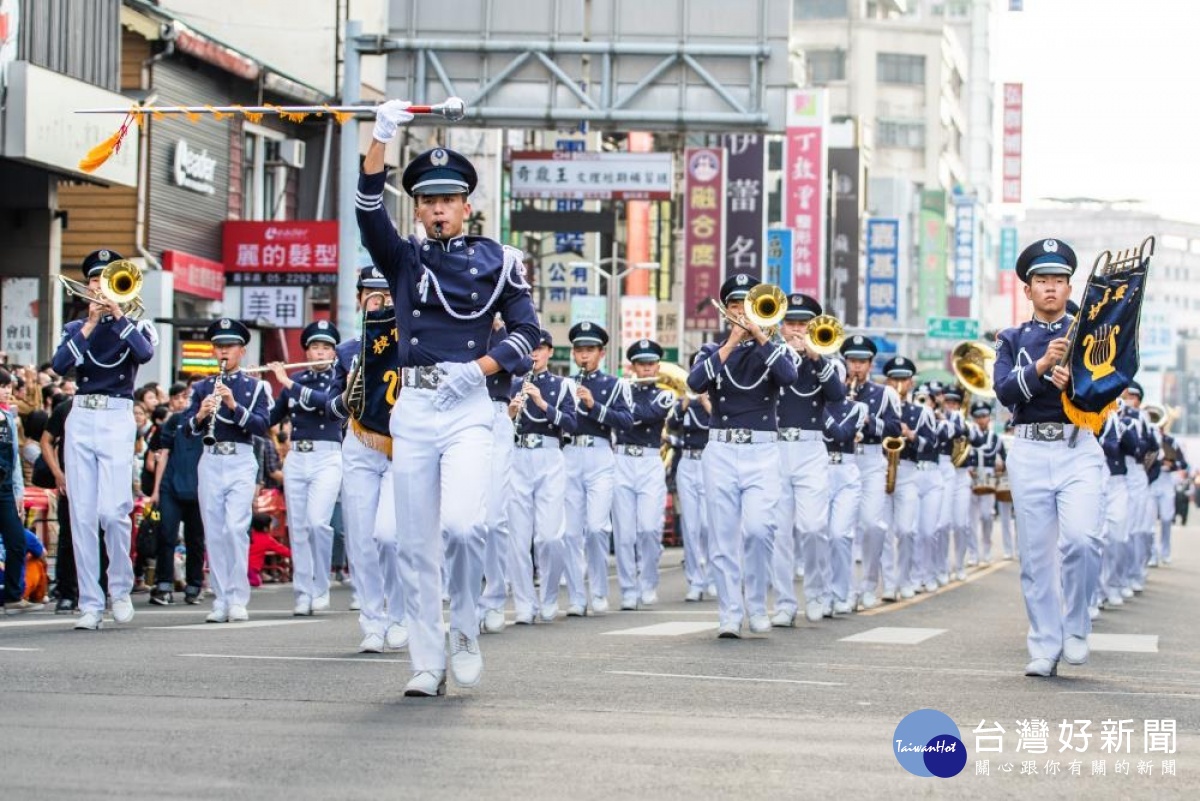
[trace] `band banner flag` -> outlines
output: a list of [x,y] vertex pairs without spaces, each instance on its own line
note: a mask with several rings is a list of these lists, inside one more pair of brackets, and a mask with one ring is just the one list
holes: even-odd
[[[1115,261],[1097,265],[1087,283],[1075,323],[1069,354],[1071,381],[1068,394],[1064,393],[1063,404],[1068,417],[1075,424],[1098,432],[1120,396],[1134,378],[1140,364],[1138,346],[1140,319],[1149,260],[1143,248],[1126,251]],[[1107,251],[1101,258],[1108,259]]]

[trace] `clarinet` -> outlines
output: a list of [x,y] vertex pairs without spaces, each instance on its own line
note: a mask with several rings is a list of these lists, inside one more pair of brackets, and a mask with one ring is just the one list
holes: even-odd
[[[207,430],[202,439],[203,445],[209,447],[215,445],[217,441],[215,433],[218,409],[214,409],[209,418]],[[212,395],[216,396],[218,387],[224,386],[223,378],[226,371],[227,359],[221,359],[220,364],[220,370],[214,380],[213,390]]]

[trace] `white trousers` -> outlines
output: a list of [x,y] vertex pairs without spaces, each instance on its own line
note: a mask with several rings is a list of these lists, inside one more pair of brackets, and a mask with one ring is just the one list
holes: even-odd
[[680,509],[680,524],[684,546],[684,571],[689,587],[703,592],[713,581],[710,557],[710,526],[704,491],[701,459],[680,457],[676,473],[676,488]]
[[[996,500],[994,494],[984,494],[980,495],[972,493],[970,498],[969,525],[973,537],[979,535],[981,540],[977,549],[979,561],[983,563],[990,562],[992,555],[992,546],[995,520]],[[981,476],[988,480],[993,480],[994,472],[992,468],[976,468]]]
[[[513,478],[508,513],[509,541],[508,574],[512,587],[514,608],[518,617],[537,613],[539,607],[553,608],[557,603],[560,580],[563,574],[566,559],[564,502],[566,482],[564,455],[558,447],[528,449],[518,447],[512,455]],[[532,551],[535,547],[537,551],[541,599],[534,597]]]
[[1014,548],[1012,518],[1012,502],[997,501],[997,514],[1000,526],[1002,542],[1002,550],[1004,558],[1011,559],[1015,551]]
[[246,606],[251,598],[248,577],[249,530],[258,469],[252,444],[237,444],[235,453],[221,456],[208,451],[202,453],[198,468],[198,495],[209,566],[209,580],[214,593],[213,611],[227,611],[232,606]]
[[399,550],[402,565],[409,564],[414,578],[409,648],[413,672],[444,671],[447,665],[443,629],[441,573],[444,540],[450,604],[451,627],[473,638],[478,632],[477,608],[482,586],[488,484],[491,479],[492,431],[492,405],[484,386],[479,386],[449,410],[440,411],[434,407],[435,390],[405,387],[393,409],[390,424],[393,441],[393,469]]
[[831,577],[830,590],[832,601],[855,604],[853,543],[858,519],[862,488],[857,462],[849,455],[845,455],[842,464],[829,464],[830,486],[829,518]]
[[967,467],[954,469],[951,521],[951,532],[953,539],[953,569],[960,572],[964,567],[966,554],[977,558],[978,544],[975,537],[975,530],[971,523],[971,478]]
[[930,466],[916,470],[918,514],[916,533],[913,546],[911,576],[914,583],[920,585],[933,581],[940,568],[944,551],[939,552],[939,538],[941,514],[943,509],[944,483],[940,465],[932,463],[922,463]]
[[775,607],[777,611],[797,612],[795,587],[795,549],[798,542],[804,570],[804,591],[807,600],[824,602],[828,598],[830,578],[828,513],[830,492],[828,453],[819,434],[817,439],[805,441],[782,441],[778,443],[781,480],[777,527],[772,558],[771,583],[776,596]]
[[1103,451],[1090,431],[1083,430],[1072,449],[1066,440],[1049,443],[1016,438],[1008,458],[1019,537],[1018,548],[1021,566],[1021,580],[1029,621],[1028,648],[1031,658],[1059,659],[1065,636],[1087,637],[1091,628],[1088,610],[1089,591],[1096,574],[1090,536],[1101,529],[1103,509],[1099,498],[1107,470]]
[[1125,474],[1115,475],[1107,475],[1103,503],[1104,507],[1103,528],[1103,553],[1099,591],[1105,596],[1117,595],[1127,585],[1128,511],[1128,483]]
[[876,592],[881,576],[883,553],[889,525],[888,519],[884,513],[886,494],[886,477],[887,465],[881,445],[867,444],[856,457],[860,477],[861,491],[858,514],[858,529],[862,558],[862,573],[858,588],[859,594]]
[[1149,542],[1153,535],[1154,508],[1150,494],[1147,475],[1140,461],[1126,456],[1128,499],[1128,524],[1129,538],[1128,555],[1129,559],[1128,573],[1131,583],[1144,584],[1146,577],[1146,567],[1149,560]]
[[722,625],[740,626],[745,616],[766,615],[766,595],[778,516],[774,509],[781,495],[779,453],[777,443],[756,443],[742,444],[709,442],[701,459],[705,480],[705,489],[713,535],[710,547],[718,594],[719,619]]
[[[508,415],[506,403],[492,401],[492,430],[493,440],[491,480],[488,485],[487,510],[487,534],[484,553],[484,588],[480,599],[479,620],[488,609],[504,609],[506,597],[507,570],[510,551],[510,499],[513,477],[514,426]],[[518,475],[518,481],[527,477]]]
[[103,528],[108,556],[108,592],[115,599],[130,595],[134,579],[130,553],[133,503],[132,492],[132,461],[136,427],[131,409],[91,409],[76,405],[65,421],[64,468],[70,500],[71,533],[75,556],[79,590],[79,607],[82,612],[102,612],[105,607],[105,596],[100,585],[99,529]]
[[284,491],[287,504],[289,539],[292,553],[293,589],[297,599],[317,597],[329,593],[333,539],[332,516],[341,486],[341,449],[305,451],[291,451],[284,463]]
[[948,456],[943,456],[939,459],[938,470],[941,477],[942,490],[941,501],[933,548],[932,570],[934,575],[948,573],[950,565],[950,546],[952,535],[955,529],[954,509],[955,491],[957,486],[956,471]]
[[391,463],[384,454],[363,444],[351,431],[347,433],[342,445],[342,509],[346,551],[350,566],[354,589],[360,603],[359,624],[363,635],[376,634],[382,636],[391,623],[403,622],[409,613],[413,594],[404,590],[412,585],[413,577],[407,573],[399,554],[396,524],[396,505]]
[[[1151,558],[1155,560],[1162,559],[1171,559],[1171,539],[1172,527],[1175,514],[1175,480],[1173,474],[1162,472],[1149,486],[1154,519],[1158,522],[1159,534],[1159,543],[1153,550]],[[1153,526],[1150,533],[1153,541]]]
[[892,595],[899,589],[912,587],[916,580],[913,573],[917,524],[919,515],[919,502],[918,471],[915,462],[902,459],[898,464],[895,484],[893,493],[884,495],[883,513],[890,522],[882,565],[884,593]]
[[591,447],[566,446],[564,450],[567,478],[565,491],[566,507],[566,575],[570,605],[587,606],[588,596],[585,575],[593,597],[607,598],[609,590],[607,573],[615,474],[614,455],[608,442],[602,441]]
[[665,475],[658,448],[648,448],[639,456],[615,454],[615,479],[613,491],[613,526],[618,584],[624,600],[657,590],[659,582],[659,563],[663,549],[662,534],[666,495]]

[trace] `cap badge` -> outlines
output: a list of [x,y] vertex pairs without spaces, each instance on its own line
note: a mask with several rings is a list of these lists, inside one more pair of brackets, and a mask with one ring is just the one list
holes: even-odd
[[106,262],[110,260],[111,256],[110,252],[106,250],[101,250],[97,255],[98,260],[101,261]]
[[1058,248],[1058,244],[1055,240],[1051,239],[1046,239],[1043,244],[1043,248],[1045,252],[1056,252]]
[[328,329],[329,325],[326,320],[319,321],[317,326],[319,330],[324,330]]
[[591,331],[591,322],[583,322],[580,327],[580,331]]
[[639,343],[639,348],[645,349],[649,348],[649,341],[643,338]]
[[223,318],[219,323],[219,327],[223,329],[229,329],[231,326],[231,320],[227,318]]
[[862,335],[856,335],[853,339],[854,344],[859,345],[863,344],[864,341]]
[[436,149],[431,153],[430,162],[435,166],[443,166],[447,164],[449,159],[445,150],[441,149]]
[[749,278],[746,274],[738,274],[736,277],[736,284],[741,285],[747,285]]

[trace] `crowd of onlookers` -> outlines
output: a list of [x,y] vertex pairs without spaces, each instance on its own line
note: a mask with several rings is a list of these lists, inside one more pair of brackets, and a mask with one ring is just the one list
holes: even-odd
[[[0,352],[0,407],[8,410],[16,425],[21,469],[25,488],[44,488],[45,506],[16,510],[28,529],[25,598],[34,604],[56,599],[58,613],[74,613],[79,600],[70,538],[69,491],[63,469],[63,440],[76,386],[73,380],[56,375],[48,363],[40,366],[11,366]],[[184,590],[186,546],[179,532],[153,528],[153,539],[146,539],[142,525],[152,520],[157,526],[161,476],[159,460],[164,458],[163,433],[170,417],[185,414],[190,404],[191,386],[203,376],[193,376],[167,387],[151,381],[135,390],[133,412],[137,428],[129,480],[134,488],[136,524],[133,546],[135,565],[135,593],[153,593],[159,554],[164,546],[175,556],[174,589]],[[255,452],[260,465],[252,531],[251,583],[289,576],[284,532],[283,467],[289,448],[289,425],[286,421],[255,441]],[[344,575],[345,559],[339,530],[332,568],[336,578]],[[193,547],[203,548],[202,524],[197,515],[194,524],[202,529],[199,537],[190,539]],[[55,570],[49,570],[47,556],[56,557]],[[7,566],[0,547],[0,575]],[[201,593],[188,596],[189,603],[198,601]],[[196,472],[184,473],[192,482]]]

